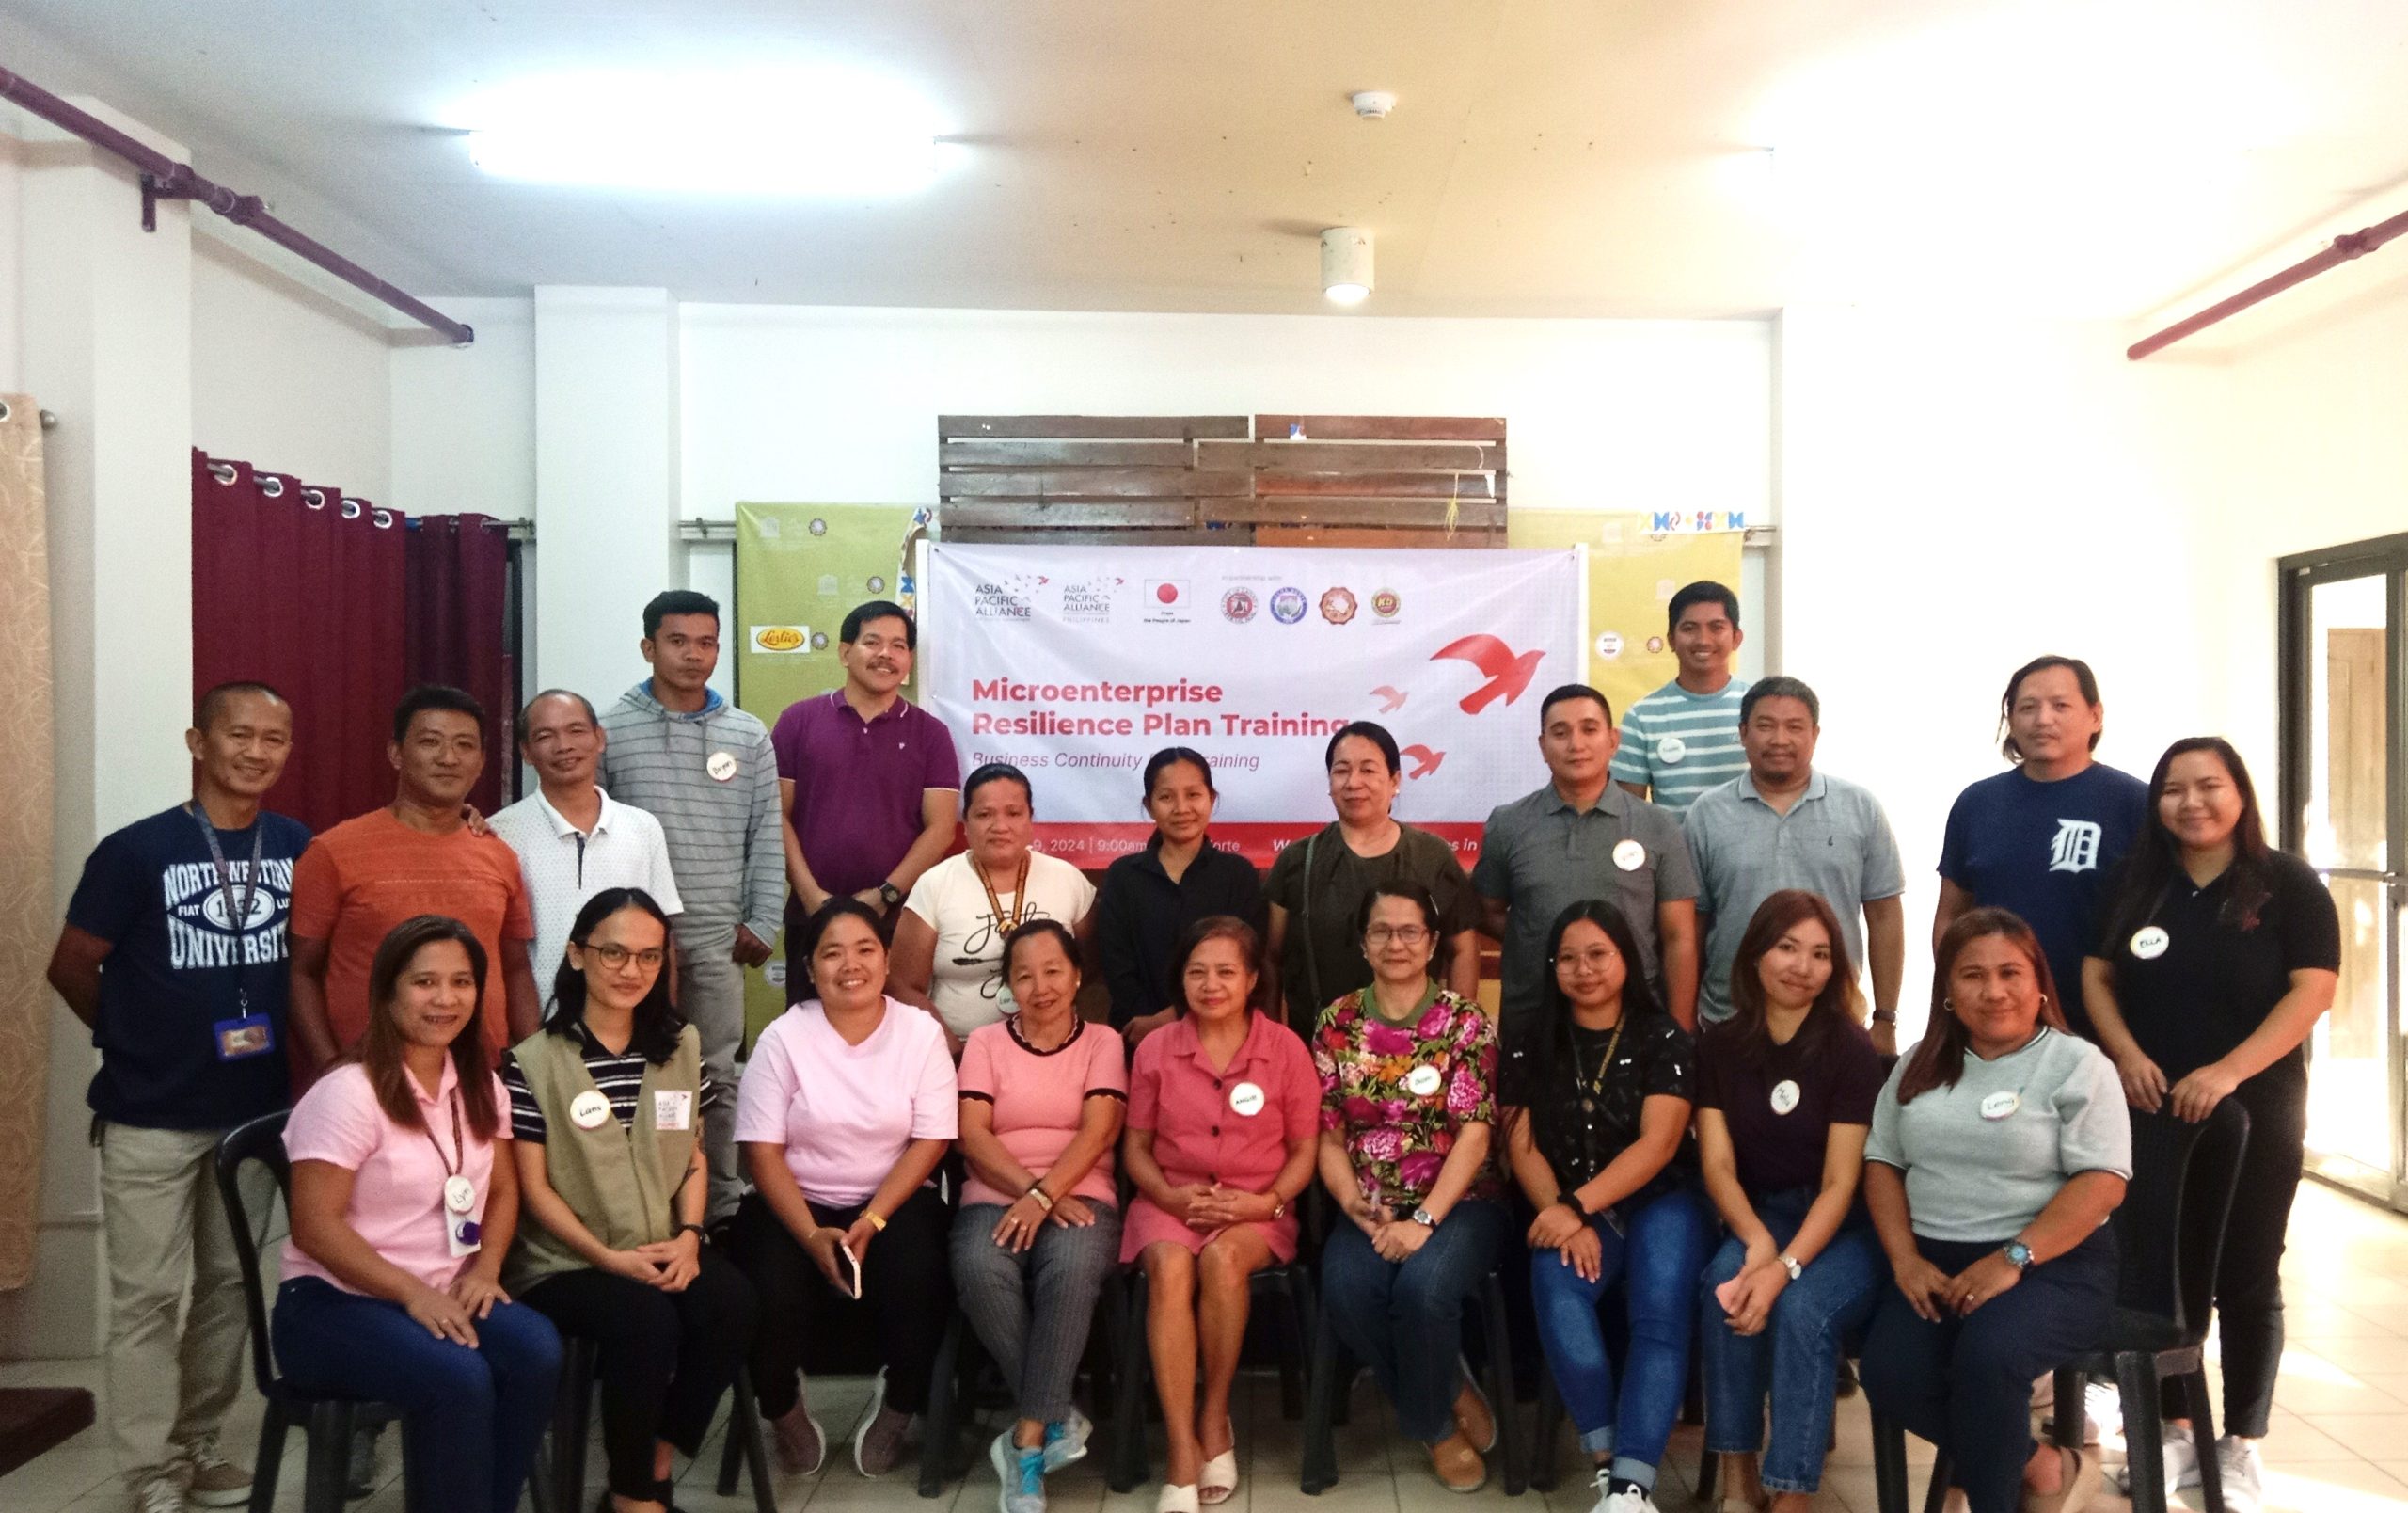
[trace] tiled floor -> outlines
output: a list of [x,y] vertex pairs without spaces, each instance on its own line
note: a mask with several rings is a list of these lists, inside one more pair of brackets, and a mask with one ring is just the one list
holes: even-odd
[[[2303,1189],[2292,1222],[2288,1275],[2289,1336],[2268,1443],[2268,1508],[2293,1513],[2354,1513],[2408,1508],[2408,1222],[2312,1184]],[[1246,1382],[1239,1431],[1244,1479],[1228,1513],[1450,1513],[1505,1496],[1495,1484],[1475,1499],[1457,1499],[1432,1481],[1418,1448],[1397,1441],[1367,1378],[1339,1444],[1341,1483],[1317,1499],[1297,1490],[1298,1426],[1280,1418],[1274,1381]],[[776,1496],[781,1513],[979,1513],[995,1505],[996,1481],[982,1454],[969,1478],[934,1501],[918,1500],[908,1475],[866,1483],[841,1455],[816,1478],[781,1478]],[[0,1508],[8,1513],[115,1513],[125,1505],[98,1427],[0,1481]],[[1871,1513],[1875,1506],[1867,1417],[1860,1395],[1845,1401],[1819,1507]],[[1052,1505],[1059,1513],[1151,1513],[1154,1489],[1117,1498],[1105,1488],[1099,1455],[1052,1479]],[[1694,1506],[1689,1489],[1699,1460],[1700,1432],[1691,1426],[1675,1435],[1658,1501],[1668,1513]],[[677,1502],[689,1513],[751,1513],[750,1496],[721,1500],[710,1489],[719,1446],[715,1437],[701,1464],[684,1475]],[[100,1362],[0,1363],[0,1383],[103,1386]],[[815,1407],[832,1436],[851,1423],[865,1394],[864,1382],[833,1380],[815,1387]],[[1587,1513],[1592,1497],[1575,1465],[1567,1434],[1562,1481],[1543,1502],[1547,1513]],[[277,1507],[299,1507],[301,1436],[290,1439]],[[257,1406],[246,1399],[229,1431],[230,1446],[249,1447],[256,1438]],[[402,1513],[398,1479],[355,1508],[361,1513]],[[1918,1505],[1928,1447],[1910,1441]],[[2111,1491],[2091,1505],[2119,1513],[2127,1505]],[[602,1461],[597,1448],[591,1472],[598,1491]]]

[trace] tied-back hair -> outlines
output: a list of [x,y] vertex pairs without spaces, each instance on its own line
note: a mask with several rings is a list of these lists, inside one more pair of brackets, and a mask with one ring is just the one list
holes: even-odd
[[[579,910],[569,933],[570,942],[590,952],[590,934],[611,916],[625,909],[636,909],[662,924],[664,961],[645,996],[634,1007],[629,1049],[656,1067],[666,1063],[675,1052],[686,1022],[671,1000],[666,956],[669,947],[669,924],[664,911],[645,889],[616,886],[596,892]],[[549,1032],[575,1041],[582,1026],[588,995],[586,973],[570,964],[564,953],[554,981],[555,1008],[544,1027]]]
[[2254,784],[2238,751],[2222,737],[2199,736],[2176,741],[2158,760],[2147,788],[2147,821],[2120,868],[2101,938],[2116,941],[2147,923],[2182,868],[2180,845],[2161,818],[2160,807],[2175,759],[2201,751],[2215,756],[2226,768],[2242,804],[2232,836],[2235,855],[2229,868],[2230,883],[2217,922],[2245,932],[2256,929],[2271,894],[2269,849]]
[[1195,952],[1212,939],[1228,939],[1237,945],[1247,968],[1255,979],[1247,996],[1246,1009],[1249,1013],[1263,1011],[1264,976],[1261,969],[1259,935],[1250,924],[1235,916],[1218,915],[1198,918],[1180,934],[1172,964],[1172,979],[1180,999],[1177,1006],[1180,1018],[1193,1011],[1185,999],[1184,971]]
[[381,1109],[399,1128],[426,1129],[404,1059],[404,1041],[394,1013],[400,979],[420,948],[447,940],[460,943],[468,957],[475,986],[469,1019],[449,1046],[467,1125],[479,1140],[493,1140],[501,1126],[483,1030],[483,1002],[489,964],[483,946],[466,923],[445,916],[419,915],[397,925],[379,945],[371,967],[369,988],[371,1010],[363,1038],[349,1059],[363,1066]]
[[1705,1028],[1703,1039],[1719,1054],[1752,1067],[1762,1065],[1773,1046],[1767,1026],[1767,1005],[1759,970],[1761,962],[1790,930],[1810,919],[1820,923],[1829,939],[1830,976],[1811,1004],[1790,1044],[1810,1060],[1821,1054],[1828,1036],[1842,1023],[1861,1025],[1862,1000],[1836,913],[1820,895],[1803,889],[1782,889],[1770,894],[1755,912],[1742,936],[1729,977],[1733,1016]]
[[[2020,765],[2026,758],[2011,731],[2011,721],[2020,686],[2026,678],[2045,671],[2061,668],[2072,674],[2084,703],[2096,711],[2101,703],[2096,674],[2086,661],[2080,659],[2049,653],[2032,660],[2013,673],[2002,697],[1998,731],[2002,755],[2011,762]],[[2088,751],[2095,752],[2104,731],[2095,729],[2088,738]]]
[[1560,911],[1550,927],[1541,991],[1541,1021],[1529,1040],[1527,1070],[1516,1081],[1520,1095],[1527,1098],[1534,1142],[1542,1155],[1563,1148],[1570,1133],[1562,1124],[1563,1100],[1539,1090],[1556,1090],[1576,1069],[1572,1002],[1560,983],[1556,964],[1564,936],[1573,925],[1584,919],[1598,925],[1622,959],[1625,975],[1620,996],[1624,1043],[1650,1019],[1664,1013],[1646,977],[1635,934],[1621,912],[1608,901],[1593,899],[1576,901]]
[[2009,910],[1983,906],[1962,913],[1950,925],[1936,947],[1928,1022],[1924,1038],[1913,1051],[1899,1080],[1897,1098],[1901,1107],[1937,1087],[1954,1087],[1961,1078],[1971,1041],[1970,1030],[1949,1009],[1949,988],[1956,962],[1965,948],[1977,939],[1994,936],[2005,939],[2024,955],[2040,995],[2037,1024],[2061,1032],[2068,1032],[2045,951],[2028,924]]

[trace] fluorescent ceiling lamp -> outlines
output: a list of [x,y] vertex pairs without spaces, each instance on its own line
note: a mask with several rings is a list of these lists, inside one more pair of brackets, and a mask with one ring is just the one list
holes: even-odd
[[694,195],[795,196],[885,196],[924,189],[939,171],[941,122],[925,101],[892,80],[834,68],[765,68],[705,72],[589,72],[525,80],[470,101],[452,114],[467,130],[470,159],[481,170],[500,178],[562,184]]

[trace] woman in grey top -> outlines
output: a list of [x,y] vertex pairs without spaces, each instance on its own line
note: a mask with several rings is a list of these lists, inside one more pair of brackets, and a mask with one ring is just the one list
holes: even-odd
[[2121,1202],[2131,1171],[2131,1129],[2115,1068],[2096,1047],[2067,1033],[2045,954],[2030,928],[2008,911],[1981,907],[1956,917],[1939,943],[1927,1034],[1893,1074],[1875,1107],[1862,1188],[1897,1285],[1876,1313],[1861,1361],[1870,1406],[1946,1451],[1972,1513],[2069,1513],[2086,1504],[2099,1479],[2095,1452],[2035,1446],[2029,1428],[2029,1384],[2098,1342],[2113,1314],[2118,1257],[2107,1218]]

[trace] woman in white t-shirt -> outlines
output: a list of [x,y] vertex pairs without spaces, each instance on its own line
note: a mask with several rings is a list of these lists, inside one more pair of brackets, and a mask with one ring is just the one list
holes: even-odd
[[1013,1011],[1002,969],[1002,942],[1020,923],[1049,917],[1069,926],[1084,948],[1089,937],[1095,887],[1075,866],[1032,850],[1033,795],[1027,776],[1008,763],[988,763],[973,772],[963,785],[962,801],[967,850],[931,867],[914,884],[895,927],[890,989],[897,999],[928,1008],[943,1022],[957,1058],[968,1035]]

